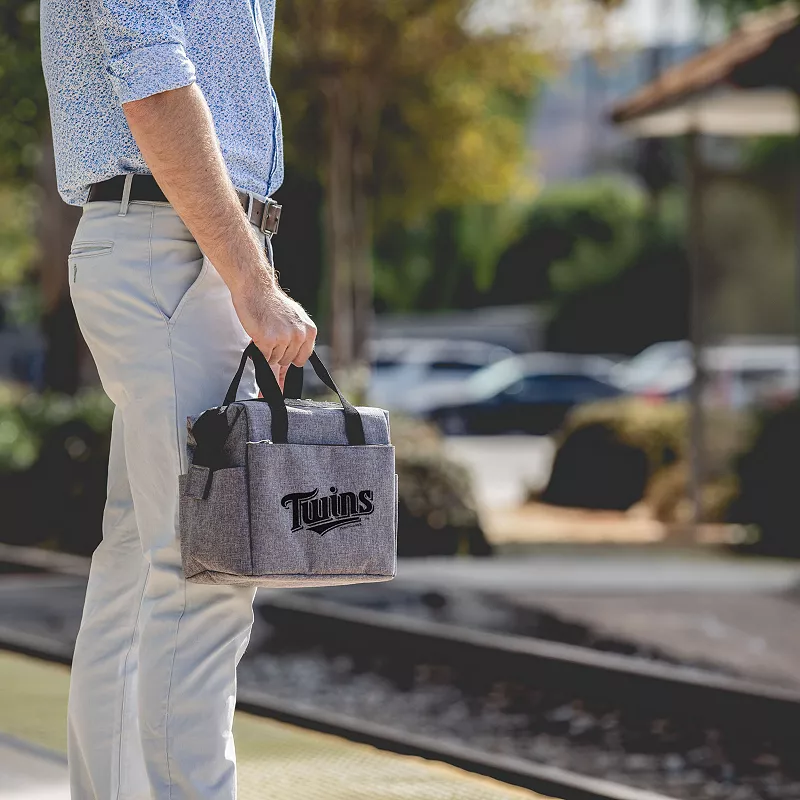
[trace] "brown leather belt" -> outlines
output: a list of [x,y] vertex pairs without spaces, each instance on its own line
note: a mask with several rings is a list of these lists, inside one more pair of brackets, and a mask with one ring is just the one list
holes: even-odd
[[[260,231],[270,237],[274,236],[278,231],[282,207],[269,197],[265,203],[245,192],[237,190],[237,194],[244,210],[252,224],[258,227]],[[153,176],[148,174],[134,174],[131,183],[129,201],[156,202],[169,202]],[[125,175],[119,175],[107,180],[92,184],[89,190],[88,202],[103,201],[122,201]]]

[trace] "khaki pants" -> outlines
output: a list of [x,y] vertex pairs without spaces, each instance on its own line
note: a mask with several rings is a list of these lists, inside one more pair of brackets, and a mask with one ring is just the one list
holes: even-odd
[[[93,557],[84,612],[74,658],[69,705],[69,759],[72,800],[229,800],[236,796],[235,752],[231,732],[236,692],[236,668],[250,637],[254,589],[198,585],[184,581],[176,529],[178,475],[186,470],[186,419],[220,403],[249,339],[236,316],[227,287],[169,204],[94,202],[85,206],[69,260],[69,282],[78,322],[94,358],[104,388],[115,405],[103,539]],[[240,388],[240,398],[256,396],[253,374],[248,372]]]

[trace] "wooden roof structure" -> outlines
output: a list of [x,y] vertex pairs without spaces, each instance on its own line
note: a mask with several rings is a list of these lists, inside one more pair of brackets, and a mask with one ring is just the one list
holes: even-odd
[[735,136],[800,133],[800,17],[797,6],[792,3],[744,16],[740,26],[726,40],[667,70],[658,78],[615,106],[611,119],[637,136],[670,136],[693,132]]

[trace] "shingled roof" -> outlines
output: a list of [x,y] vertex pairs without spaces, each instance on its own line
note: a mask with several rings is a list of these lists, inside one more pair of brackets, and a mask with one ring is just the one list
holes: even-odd
[[796,6],[792,3],[745,16],[739,28],[727,39],[692,58],[667,70],[656,80],[642,87],[631,96],[614,107],[611,116],[615,123],[625,123],[654,112],[660,111],[695,95],[722,86],[737,88],[788,88],[800,92],[800,15]]

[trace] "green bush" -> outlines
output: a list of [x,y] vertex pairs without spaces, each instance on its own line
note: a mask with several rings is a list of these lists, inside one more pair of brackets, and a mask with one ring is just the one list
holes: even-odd
[[[31,545],[45,542],[69,552],[90,553],[99,542],[105,491],[112,405],[100,390],[87,391],[75,396],[26,394],[15,388],[0,387],[0,501],[4,509],[3,541]],[[482,532],[468,473],[444,455],[440,434],[430,426],[400,418],[392,420],[393,440],[396,446],[399,481],[399,554],[408,556],[470,554],[484,555],[492,551]],[[48,503],[41,502],[42,492],[46,492]]]
[[438,430],[427,424],[401,417],[392,418],[392,440],[396,448],[396,463],[399,485],[399,519],[398,554],[403,556],[446,555],[461,553],[476,555],[488,555],[491,550],[481,527],[469,475],[464,467],[446,457]]
[[[655,518],[668,523],[685,523],[691,518],[689,452],[689,405],[683,402],[655,402],[641,398],[624,398],[583,405],[571,411],[560,434],[551,477],[540,499],[555,505],[618,510],[625,510],[643,500]],[[706,416],[705,464],[706,480],[701,492],[702,518],[708,521],[721,521],[725,516],[727,507],[736,495],[737,483],[732,471],[731,455],[737,443],[745,440],[751,423],[748,414],[717,412]]]
[[546,348],[560,352],[635,353],[654,342],[686,338],[688,331],[689,270],[684,244],[684,224],[685,198],[679,190],[663,194],[657,208],[648,203],[643,191],[620,179],[597,178],[546,190],[533,206],[518,238],[499,259],[493,286],[483,299],[483,303],[548,303],[550,315],[546,333]]
[[74,396],[52,393],[41,394],[27,393],[15,386],[0,386],[0,473],[20,472],[30,468],[38,458],[45,438],[52,430],[69,422],[81,420],[92,430],[99,434],[103,434],[110,429],[113,406],[101,390],[86,390]]
[[619,441],[641,450],[646,454],[650,472],[653,473],[685,456],[688,440],[689,406],[682,402],[658,402],[641,398],[622,398],[583,405],[572,410],[567,418],[561,435],[565,437],[585,426],[598,423],[606,426],[613,431]]
[[29,545],[44,543],[63,550],[84,554],[90,553],[99,541],[105,492],[112,406],[103,393],[97,390],[88,390],[74,397],[52,393],[42,395],[28,394],[15,387],[3,387],[0,391],[0,501],[4,510],[3,540],[9,543]]
[[797,500],[800,471],[800,400],[764,417],[751,447],[741,457],[737,466],[739,493],[728,509],[728,521],[756,526],[761,535],[750,549],[766,555],[800,557],[800,505]]

